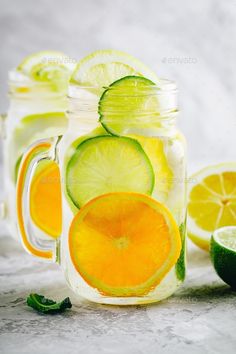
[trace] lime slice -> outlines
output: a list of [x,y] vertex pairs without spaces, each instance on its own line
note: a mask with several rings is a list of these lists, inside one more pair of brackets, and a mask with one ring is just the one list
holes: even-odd
[[73,141],[67,149],[65,153],[64,162],[64,164],[66,167],[69,161],[76,152],[77,147],[84,141],[94,137],[108,135],[107,131],[101,126],[98,126],[98,127],[91,131],[89,134],[83,135]]
[[71,78],[71,82],[82,86],[95,87],[100,87],[109,86],[113,82],[123,77],[130,75],[135,75],[144,76],[155,82],[158,82],[158,78],[148,67],[138,60],[132,56],[123,52],[115,50],[98,50],[87,56],[78,63],[73,73]]
[[145,133],[145,129],[156,128],[160,127],[160,122],[158,121],[159,113],[159,103],[156,96],[156,92],[157,88],[153,82],[143,77],[137,76],[127,76],[111,84],[108,89],[105,90],[100,99],[99,104],[99,108],[100,122],[109,133],[116,135],[135,133],[139,131],[144,135]]
[[19,166],[22,155],[26,147],[35,141],[43,138],[47,138],[60,135],[64,133],[67,128],[68,121],[66,116],[64,112],[49,112],[47,113],[37,114],[25,116],[20,122],[17,126],[13,133],[11,146],[13,150],[12,153],[15,157],[13,169],[13,180],[15,181]]
[[213,232],[217,229],[225,226],[236,225],[236,162],[227,163],[209,166],[203,169],[191,176],[189,186],[190,186],[188,202],[188,235],[194,243],[205,250],[209,250],[210,239]]
[[55,88],[59,89],[63,89],[68,82],[72,71],[74,70],[75,64],[71,59],[61,52],[53,51],[42,51],[33,54],[25,58],[21,64],[16,69],[32,79],[38,81],[47,82],[51,82]]
[[152,166],[147,156],[139,143],[134,139],[123,137],[99,136],[84,141],[77,147],[76,152],[68,163],[66,173],[66,184],[67,192],[76,207],[79,208],[92,199],[100,195],[111,192],[137,192],[151,195],[153,188],[155,179]]
[[[64,166],[66,166],[62,169],[67,172],[67,166],[70,160],[76,152],[77,147],[84,141],[97,136],[103,136],[108,134],[106,130],[101,126],[98,126],[98,127],[88,134],[81,136],[73,141],[69,147],[67,149],[65,153],[64,162]],[[78,209],[72,201],[70,197],[67,192],[67,188],[64,188],[64,194],[70,207],[71,210],[75,215],[78,211]]]
[[214,232],[211,238],[210,252],[213,265],[217,273],[221,279],[233,288],[236,289],[236,226],[229,226],[218,229]]

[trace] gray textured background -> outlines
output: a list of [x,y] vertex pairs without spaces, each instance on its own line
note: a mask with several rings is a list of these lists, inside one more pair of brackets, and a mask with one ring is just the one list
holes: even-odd
[[236,46],[236,0],[199,0],[194,2],[186,0],[85,0],[49,0],[0,0],[0,40],[1,46],[0,83],[0,110],[5,111],[7,107],[6,93],[7,89],[7,71],[18,64],[24,57],[34,51],[49,49],[61,50],[74,58],[80,58],[96,49],[111,48],[127,51],[136,56],[152,67],[160,76],[176,80],[180,91],[180,107],[182,111],[179,122],[189,142],[189,157],[191,171],[210,162],[235,159],[236,143],[235,135],[236,129],[235,99],[236,89],[236,72],[235,68]]
[[[235,59],[236,55],[236,0],[200,0],[196,1],[182,0],[47,0],[0,0],[0,112],[7,110],[7,71],[18,64],[25,56],[35,51],[48,49],[61,50],[73,58],[80,58],[96,49],[111,48],[127,51],[150,65],[160,76],[176,80],[179,88],[181,114],[178,122],[187,137],[189,148],[190,171],[211,162],[235,159],[236,143],[236,124],[235,107],[236,79]],[[235,353],[235,293],[217,277],[210,263],[208,255],[192,246],[189,253],[189,273],[184,286],[170,299],[153,306],[131,307],[120,308],[96,305],[75,299],[65,284],[62,274],[56,266],[38,263],[9,238],[0,238],[0,320],[0,354],[28,353],[89,354],[166,354],[175,353],[208,354]],[[69,295],[73,302],[73,309],[62,315],[50,317],[36,314],[25,305],[26,296],[32,291],[42,293],[49,297],[61,299]],[[0,234],[4,231],[0,225]]]

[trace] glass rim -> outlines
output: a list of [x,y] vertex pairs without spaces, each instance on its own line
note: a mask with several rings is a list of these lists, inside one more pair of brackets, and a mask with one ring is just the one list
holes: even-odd
[[[149,116],[154,116],[158,119],[166,120],[175,117],[178,113],[177,90],[176,82],[166,79],[159,79],[159,83],[156,85],[137,85],[137,91],[134,85],[129,94],[129,87],[121,88],[113,86],[106,87],[92,86],[84,86],[74,83],[70,84],[68,90],[69,108],[68,112],[70,116],[79,117],[80,114],[89,114],[98,113],[100,110],[101,98],[109,89],[111,98],[112,105],[110,107],[108,103],[103,105],[103,113],[111,115],[114,117],[120,114],[125,114],[130,116],[134,115],[142,117],[145,119]],[[148,104],[149,99],[157,99],[157,104]],[[137,109],[133,110],[136,105],[137,101]],[[140,106],[138,103],[139,99],[141,104]],[[142,104],[143,99],[145,104]],[[145,103],[147,99],[147,106]]]
[[[68,89],[68,98],[73,99],[92,99],[95,95],[95,91],[101,91],[100,97],[105,91],[111,91],[112,95],[116,96],[116,93],[119,93],[119,96],[131,97],[148,96],[156,95],[177,94],[178,91],[176,82],[172,80],[164,79],[160,78],[156,84],[145,86],[147,85],[140,85],[135,93],[130,95],[126,93],[122,95],[123,90],[119,87],[113,86],[112,85],[108,86],[98,86],[84,85],[80,85],[75,82],[70,82]],[[80,96],[80,92],[88,93],[86,95]],[[126,89],[130,87],[126,86]],[[134,86],[129,86],[132,87]]]

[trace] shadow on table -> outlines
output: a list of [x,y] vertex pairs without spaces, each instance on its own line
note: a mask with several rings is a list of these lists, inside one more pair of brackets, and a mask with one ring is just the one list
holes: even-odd
[[[111,312],[126,312],[128,308],[131,313],[137,308],[144,308],[147,306],[162,306],[169,303],[192,303],[203,302],[208,303],[222,301],[222,297],[227,298],[233,298],[236,294],[231,288],[218,279],[210,262],[209,254],[191,245],[188,255],[188,265],[190,276],[182,287],[171,297],[158,303],[148,305],[126,306],[112,306],[93,303],[78,297],[71,291],[65,283],[62,273],[49,269],[49,265],[36,263],[34,269],[30,271],[38,277],[38,272],[42,273],[41,279],[37,284],[33,283],[33,289],[31,283],[24,283],[24,289],[11,289],[2,292],[0,296],[0,303],[5,305],[1,307],[24,307],[26,311],[32,311],[26,305],[26,298],[32,292],[38,293],[50,298],[60,301],[69,295],[73,304],[72,311],[65,312],[68,317],[73,316],[82,309],[86,311],[99,311],[101,310]],[[21,253],[25,254],[21,246],[15,242],[10,238],[0,238],[0,248],[2,258],[10,254],[17,257],[22,257]],[[54,277],[51,282],[44,279],[43,274],[47,274],[48,277]],[[190,275],[195,272],[196,274],[192,276]],[[208,278],[207,274],[211,276]],[[37,267],[39,268],[37,272]]]
[[201,285],[188,287],[183,290],[184,291],[179,291],[174,297],[174,299],[181,299],[181,302],[201,302],[199,301],[206,302],[214,302],[218,299],[220,302],[222,299],[222,297],[227,298],[235,297],[236,293],[236,291],[234,290],[229,286],[225,284],[219,284],[219,282],[216,283],[218,284]]

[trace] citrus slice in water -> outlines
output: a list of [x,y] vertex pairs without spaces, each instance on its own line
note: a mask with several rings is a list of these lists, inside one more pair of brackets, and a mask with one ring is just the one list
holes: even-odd
[[131,134],[141,132],[141,136],[145,134],[145,129],[149,131],[151,129],[160,128],[161,126],[160,120],[157,119],[160,117],[159,108],[159,104],[156,93],[157,88],[153,82],[141,76],[128,76],[114,82],[105,90],[100,99],[98,112],[100,116],[100,122],[108,132],[114,135]]
[[71,258],[75,268],[86,282],[106,296],[141,296],[146,294],[156,287],[175,264],[180,254],[181,242],[179,231],[175,221],[166,207],[153,199],[142,194],[122,192],[123,193],[112,193],[97,197],[89,202],[77,213],[72,222],[69,232],[69,247]]
[[236,163],[222,163],[222,164],[210,166],[193,175],[190,179],[190,186],[188,206],[188,234],[189,236],[195,244],[204,249],[208,250],[211,234],[217,229],[225,226],[236,225]]
[[132,56],[126,53],[120,51],[114,50],[98,50],[87,56],[78,63],[71,77],[71,82],[82,86],[93,87],[98,87],[100,88],[108,86],[113,82],[121,78],[129,75],[133,75],[144,76],[155,82],[159,81],[158,80],[157,76],[145,65],[141,62]]
[[[106,130],[100,125],[99,126],[90,132],[89,134],[83,135],[73,141],[66,150],[64,160],[64,165],[63,170],[65,174],[64,175],[64,180],[66,180],[66,176],[67,166],[69,162],[73,156],[76,152],[77,147],[84,141],[91,138],[99,136],[103,136],[108,134]],[[65,184],[64,185],[64,193],[71,210],[74,214],[78,212],[78,208],[72,201],[70,197],[67,192],[67,188]]]
[[32,181],[30,192],[30,210],[31,216],[36,226],[54,238],[58,238],[61,234],[62,222],[61,199],[60,174],[58,165],[54,162],[45,160],[45,161],[41,163],[37,169]]
[[113,192],[130,191],[142,193],[151,195],[153,188],[155,179],[152,166],[149,159],[140,145],[136,140],[126,137],[117,137],[106,135],[108,136],[100,136],[91,138],[84,141],[77,147],[76,151],[68,163],[66,171],[66,183],[67,193],[77,208],[79,208],[92,199],[102,194]]
[[164,149],[164,144],[161,138],[155,137],[148,137],[137,135],[129,135],[129,137],[136,139],[141,145],[151,162],[155,176],[155,183],[153,191],[152,196],[164,204],[169,197],[169,193],[172,187],[173,183],[173,173],[168,163],[167,157],[166,157]]
[[25,75],[34,80],[44,82],[50,82],[54,84],[54,88],[59,89],[65,89],[72,71],[73,71],[75,67],[75,63],[67,56],[64,53],[56,51],[43,51],[34,53],[26,57],[22,62],[16,69],[21,72]]
[[229,226],[218,229],[214,232],[211,239],[210,253],[212,262],[217,273],[221,279],[233,288],[236,289],[236,226]]

